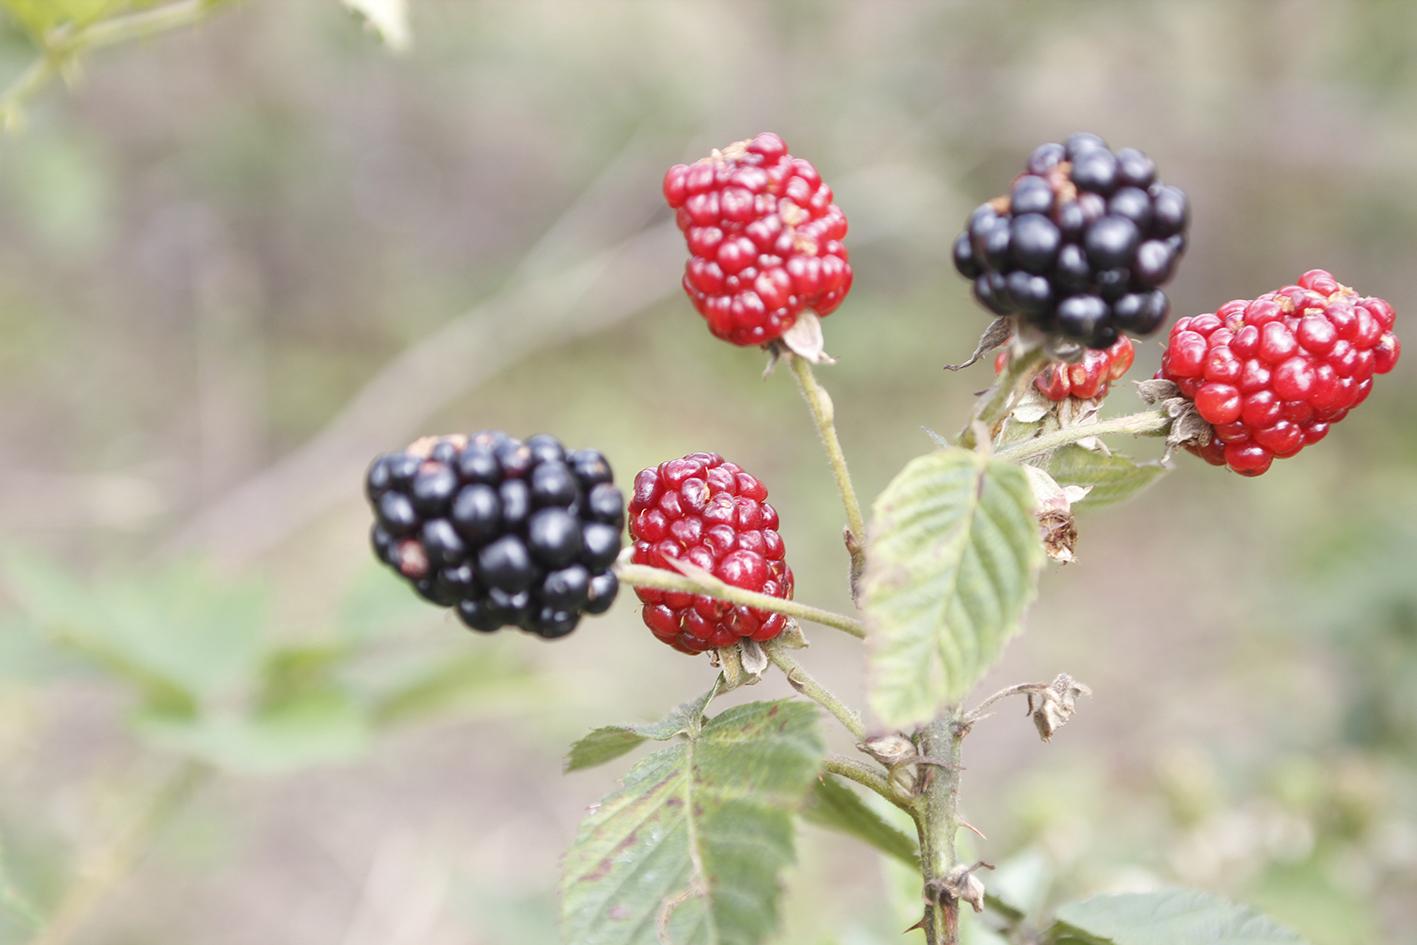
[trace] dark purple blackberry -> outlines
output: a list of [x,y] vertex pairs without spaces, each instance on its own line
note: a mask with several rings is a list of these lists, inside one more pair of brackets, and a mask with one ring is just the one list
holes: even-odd
[[952,255],[957,270],[973,283],[974,297],[992,313],[1015,316],[1049,335],[1097,349],[1109,348],[1123,333],[1139,336],[1153,334],[1167,318],[1170,304],[1160,287],[1170,280],[1185,248],[1190,206],[1183,191],[1157,181],[1155,163],[1143,152],[1126,147],[1113,152],[1099,136],[1081,133],[1036,148],[1006,194],[978,206],[953,244]]
[[619,590],[612,568],[622,544],[626,505],[603,455],[593,450],[566,451],[554,437],[539,434],[523,442],[496,431],[467,436],[427,437],[403,451],[380,456],[370,466],[364,487],[376,520],[370,536],[376,557],[402,575],[421,596],[441,606],[451,607],[468,627],[483,633],[514,625],[550,640],[572,632],[583,615],[605,613]]

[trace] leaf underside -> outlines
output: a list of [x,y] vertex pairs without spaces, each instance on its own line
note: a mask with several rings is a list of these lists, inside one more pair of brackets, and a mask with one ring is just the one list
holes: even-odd
[[1046,469],[1061,486],[1075,485],[1092,488],[1081,504],[1090,507],[1113,504],[1128,500],[1148,487],[1167,472],[1167,468],[1159,463],[1139,463],[1117,453],[1108,454],[1074,445],[1068,445],[1056,451],[1049,459]]
[[870,697],[873,708],[887,725],[904,726],[933,717],[945,705],[960,698],[1001,654],[1034,590],[1043,555],[1029,484],[1021,467],[956,448],[921,456],[907,465],[876,502],[862,602],[870,630]]
[[1050,933],[1050,940],[1059,943],[1076,942],[1085,945],[1295,945],[1305,945],[1299,935],[1251,909],[1201,891],[1174,889],[1154,892],[1100,896],[1065,906],[1059,910],[1057,923]]

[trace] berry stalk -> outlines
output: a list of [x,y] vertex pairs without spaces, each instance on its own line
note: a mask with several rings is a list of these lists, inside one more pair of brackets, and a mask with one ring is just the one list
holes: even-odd
[[843,505],[847,521],[846,545],[851,558],[851,583],[854,599],[860,578],[864,574],[866,526],[834,424],[834,408],[830,397],[817,382],[810,363],[805,359],[794,355],[790,357],[792,371],[810,411],[826,453]]
[[978,404],[970,422],[960,433],[959,445],[965,448],[973,448],[977,445],[976,424],[982,424],[992,435],[996,427],[1014,403],[1041,370],[1047,359],[1042,347],[1017,357],[1010,358],[1004,370]]
[[782,671],[793,688],[824,707],[859,741],[866,739],[865,729],[859,714],[843,702],[800,665],[783,647],[780,641],[773,641],[764,646],[764,651],[770,661]]
[[674,574],[663,569],[621,561],[614,569],[621,583],[634,587],[697,594],[760,610],[771,612],[837,629],[859,639],[865,639],[865,627],[859,620],[809,605],[735,587],[705,573],[696,573],[692,576]]
[[1174,419],[1162,410],[1145,411],[1101,421],[1078,424],[1040,435],[1000,450],[994,455],[999,459],[1016,462],[1047,453],[1080,440],[1102,435],[1122,433],[1140,436],[1165,434]]

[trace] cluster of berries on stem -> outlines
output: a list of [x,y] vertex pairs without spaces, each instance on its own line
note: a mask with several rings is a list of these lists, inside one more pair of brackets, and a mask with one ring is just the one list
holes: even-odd
[[[1034,386],[1040,394],[1050,401],[1059,402],[1069,399],[1090,400],[1105,398],[1112,383],[1122,378],[1133,364],[1135,354],[1133,345],[1129,338],[1123,336],[1107,349],[1087,349],[1078,361],[1071,363],[1060,361],[1050,361],[1034,379]],[[1007,366],[1011,356],[1006,348],[995,357],[995,374],[1002,374]]]

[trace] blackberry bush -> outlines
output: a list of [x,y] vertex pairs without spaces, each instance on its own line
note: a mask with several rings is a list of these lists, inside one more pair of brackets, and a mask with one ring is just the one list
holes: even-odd
[[[587,816],[565,860],[562,920],[567,941],[595,945],[708,940],[758,945],[774,930],[780,873],[793,859],[792,830],[801,819],[848,834],[920,871],[920,929],[928,945],[959,945],[964,911],[992,911],[991,927],[1012,942],[1190,942],[1201,927],[1211,945],[1294,945],[1293,934],[1246,910],[1205,894],[1176,892],[1100,897],[1066,906],[1042,926],[987,894],[980,870],[958,857],[964,743],[1000,701],[1020,695],[1043,742],[1071,720],[1090,689],[1069,675],[1009,686],[970,705],[968,696],[1016,632],[1046,563],[1079,561],[1077,509],[1130,498],[1169,469],[1165,462],[1137,463],[1103,441],[1116,435],[1157,436],[1250,476],[1325,436],[1400,358],[1391,305],[1341,286],[1324,270],[1310,270],[1296,284],[1177,322],[1156,377],[1139,385],[1148,410],[1104,420],[1103,399],[1134,361],[1130,339],[1157,331],[1168,312],[1163,286],[1185,248],[1188,203],[1142,153],[1081,134],[1037,149],[1007,195],[981,206],[955,245],[955,264],[996,319],[967,366],[1001,343],[994,384],[977,399],[960,434],[908,463],[873,503],[869,534],[834,425],[835,409],[811,365],[831,362],[794,332],[837,306],[851,286],[843,214],[813,167],[768,132],[668,172],[663,188],[691,250],[682,284],[715,335],[741,345],[767,345],[790,365],[826,452],[843,510],[850,614],[798,602],[778,518],[762,482],[716,453],[695,452],[639,472],[627,514],[605,458],[540,435],[523,442],[499,433],[427,439],[374,461],[367,479],[376,553],[422,594],[482,632],[513,624],[548,638],[568,634],[583,614],[607,610],[621,582],[636,588],[643,621],[657,639],[682,653],[707,654],[717,672],[708,690],[654,723],[599,727],[571,748],[570,771],[608,762],[650,740],[662,742]],[[842,701],[793,655],[806,644],[802,621],[864,639],[868,714]],[[720,692],[759,682],[774,668],[805,699],[748,702],[708,715]],[[857,754],[828,754],[819,732],[818,707],[842,726]],[[874,792],[883,804],[867,807],[855,790]],[[619,553],[626,523],[634,546]]]
[[593,450],[566,451],[556,438],[539,434],[523,442],[500,432],[483,432],[472,435],[428,438],[406,450],[382,455],[373,462],[366,477],[366,494],[376,517],[371,533],[375,555],[409,582],[419,594],[438,605],[454,608],[465,625],[483,633],[514,625],[549,640],[572,632],[584,614],[601,614],[612,605],[619,583],[611,568],[621,547],[625,505],[604,456]]
[[1168,316],[1169,302],[1161,287],[1170,280],[1186,247],[1189,207],[1185,193],[1158,180],[1155,163],[1143,152],[1128,147],[1114,151],[1097,135],[1078,133],[1060,143],[1046,143],[1035,149],[1006,194],[979,205],[953,244],[953,260],[959,273],[972,281],[975,297],[988,310],[1002,316],[1018,316],[1026,325],[1060,341],[1106,350],[1124,334],[1142,337],[1155,333]]

